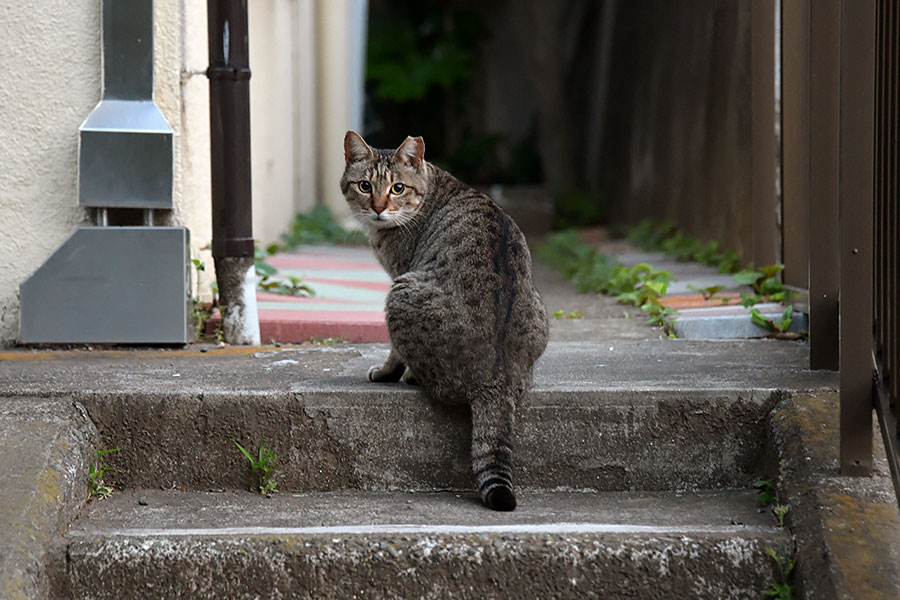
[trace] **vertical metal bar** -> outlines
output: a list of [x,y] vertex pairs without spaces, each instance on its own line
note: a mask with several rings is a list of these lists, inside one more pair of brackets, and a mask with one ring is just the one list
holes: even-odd
[[896,403],[900,398],[900,327],[898,323],[900,319],[900,255],[900,242],[897,238],[900,234],[900,177],[900,109],[897,105],[900,101],[900,52],[900,7],[897,2],[890,2],[891,10],[888,36],[891,41],[890,56],[890,80],[888,84],[891,93],[888,105],[891,109],[890,124],[890,144],[891,160],[888,167],[891,175],[887,201],[889,211],[887,235],[889,246],[887,252],[890,281],[889,286],[890,302],[887,312],[890,322],[888,333],[888,340],[893,350],[888,368],[891,382],[891,395]]
[[212,223],[212,253],[214,258],[233,257],[253,257],[253,249],[250,153],[249,66],[247,0],[208,0],[209,55],[210,65],[208,70],[210,103],[213,214]]
[[785,283],[802,288],[809,288],[809,215],[810,207],[809,184],[809,0],[782,0],[782,121],[783,239],[784,275]]
[[810,297],[810,369],[839,370],[839,329],[838,292],[839,288],[838,215],[838,159],[840,100],[840,0],[817,0],[810,4],[809,148],[809,190],[810,198],[809,225],[810,245],[809,249]]
[[888,280],[885,286],[886,299],[882,310],[885,323],[885,335],[884,346],[889,352],[886,368],[891,390],[891,395],[895,402],[900,396],[900,328],[898,324],[900,307],[900,246],[897,239],[900,232],[900,188],[897,181],[900,176],[900,83],[900,19],[900,8],[897,1],[888,2],[890,9],[885,19],[886,37],[891,43],[882,47],[887,57],[887,64],[885,85],[888,93],[886,103],[889,110],[885,127],[887,153],[885,166],[887,183],[883,200],[885,206],[884,217],[885,256],[883,277]]
[[775,94],[775,2],[771,0],[755,0],[751,6],[751,61],[752,95],[751,105],[752,135],[751,163],[752,167],[751,193],[753,210],[752,231],[752,259],[757,265],[770,264],[778,261],[778,208],[776,204],[776,167]]
[[142,222],[143,226],[148,227],[152,227],[154,222],[153,213],[153,209],[144,209],[142,212]]
[[104,207],[96,208],[96,215],[97,225],[101,227],[108,227],[108,209]]
[[841,456],[841,472],[845,475],[868,475],[872,470],[873,365],[872,360],[872,268],[874,127],[875,37],[875,3],[843,0],[841,10],[840,170],[841,338],[841,398],[840,402]]

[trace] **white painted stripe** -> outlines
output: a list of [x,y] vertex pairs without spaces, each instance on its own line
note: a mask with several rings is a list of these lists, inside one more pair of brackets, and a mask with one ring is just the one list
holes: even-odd
[[[492,534],[496,533],[533,534],[630,534],[634,533],[670,535],[705,534],[772,533],[774,528],[738,525],[728,526],[666,526],[590,523],[549,523],[545,524],[521,524],[472,526],[468,525],[421,525],[403,524],[297,527],[255,527],[156,529],[119,529],[103,531],[103,535],[134,537],[230,536],[243,535],[368,535],[391,534]],[[72,531],[69,535],[96,535],[95,531]]]

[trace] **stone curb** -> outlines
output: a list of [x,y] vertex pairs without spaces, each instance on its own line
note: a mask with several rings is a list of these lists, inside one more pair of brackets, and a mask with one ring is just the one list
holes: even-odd
[[50,588],[46,563],[48,553],[82,506],[87,496],[86,476],[96,433],[83,408],[67,399],[1,398],[0,403],[0,446],[6,450],[0,454],[0,586],[0,596],[6,600],[31,600],[48,597]]

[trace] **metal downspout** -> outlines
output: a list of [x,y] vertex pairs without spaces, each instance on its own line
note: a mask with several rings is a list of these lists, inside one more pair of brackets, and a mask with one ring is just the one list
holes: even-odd
[[211,138],[212,206],[212,249],[220,298],[224,336],[227,343],[259,345],[260,337],[255,293],[256,283],[252,221],[250,142],[248,16],[246,0],[208,0],[209,84]]

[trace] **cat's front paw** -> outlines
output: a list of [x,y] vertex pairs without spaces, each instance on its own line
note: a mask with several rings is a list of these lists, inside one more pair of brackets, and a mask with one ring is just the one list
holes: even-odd
[[369,368],[367,375],[368,379],[373,382],[398,382],[403,374],[406,367],[401,363],[399,366],[391,367],[391,365],[376,365]]

